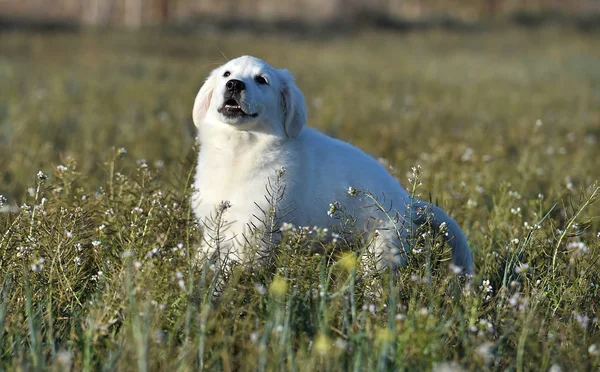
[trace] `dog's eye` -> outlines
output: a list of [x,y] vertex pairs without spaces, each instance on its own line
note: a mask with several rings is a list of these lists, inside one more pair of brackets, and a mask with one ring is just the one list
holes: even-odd
[[223,77],[227,77],[230,76],[230,71],[225,71],[225,74],[224,72]]
[[268,85],[268,82],[264,76],[258,75],[254,78],[257,83],[263,85]]

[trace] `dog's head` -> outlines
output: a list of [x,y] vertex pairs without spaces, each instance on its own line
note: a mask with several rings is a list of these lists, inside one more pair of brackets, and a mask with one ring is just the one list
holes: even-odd
[[196,126],[200,128],[204,125],[226,125],[242,130],[253,131],[267,131],[272,134],[294,138],[299,136],[306,121],[306,108],[303,95],[295,85],[293,76],[286,70],[275,69],[260,59],[249,56],[241,56],[212,71],[196,97],[193,110],[193,119]]

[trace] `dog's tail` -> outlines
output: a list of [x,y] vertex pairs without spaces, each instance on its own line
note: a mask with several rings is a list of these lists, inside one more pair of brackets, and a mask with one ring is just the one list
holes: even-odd
[[417,225],[421,225],[425,223],[429,223],[436,233],[441,230],[443,224],[445,224],[445,229],[446,234],[445,238],[452,250],[452,260],[454,265],[462,268],[464,273],[472,274],[474,270],[473,258],[466,237],[457,222],[449,216],[440,208],[432,204],[418,200],[413,203],[413,207],[415,208],[417,217],[414,221]]

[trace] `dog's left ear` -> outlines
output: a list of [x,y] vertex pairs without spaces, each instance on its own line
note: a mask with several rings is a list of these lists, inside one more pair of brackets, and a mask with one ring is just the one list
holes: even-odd
[[281,89],[281,103],[284,120],[283,125],[287,136],[291,138],[295,138],[299,136],[303,128],[307,121],[307,111],[303,94],[297,87],[294,82],[294,79],[290,72],[286,70],[278,70],[282,84]]
[[193,108],[193,120],[196,127],[199,127],[201,122],[206,115],[212,98],[212,94],[216,85],[216,77],[213,71],[206,80],[196,96]]

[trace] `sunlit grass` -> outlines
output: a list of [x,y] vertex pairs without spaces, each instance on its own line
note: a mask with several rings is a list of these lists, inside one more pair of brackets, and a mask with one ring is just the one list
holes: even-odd
[[[600,119],[600,43],[595,35],[553,29],[526,32],[517,30],[476,34],[445,34],[438,31],[404,34],[366,34],[311,40],[240,35],[104,34],[60,35],[0,34],[0,194],[5,195],[0,218],[0,369],[43,369],[195,370],[199,368],[230,370],[309,370],[428,369],[458,365],[468,369],[548,370],[554,364],[565,370],[593,370],[600,365],[599,305],[600,209],[598,202]],[[360,255],[327,247],[318,255],[306,255],[302,229],[292,230],[272,268],[235,267],[231,272],[198,257],[200,236],[189,207],[190,179],[197,150],[191,116],[193,99],[207,73],[226,59],[249,53],[292,71],[307,99],[310,125],[362,147],[375,156],[385,158],[405,187],[411,167],[421,165],[419,195],[442,205],[464,228],[474,252],[476,275],[467,283],[448,268],[448,250],[433,243],[396,274],[369,271]]]

